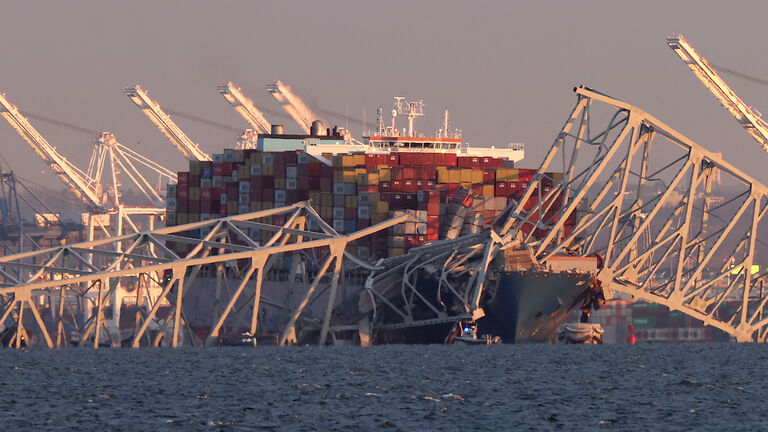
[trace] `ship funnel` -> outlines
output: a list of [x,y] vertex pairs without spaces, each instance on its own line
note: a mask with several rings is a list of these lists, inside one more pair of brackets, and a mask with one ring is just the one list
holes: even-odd
[[325,130],[323,125],[321,121],[317,120],[316,120],[312,122],[310,130],[310,135],[315,136],[323,135]]
[[272,124],[271,127],[271,134],[276,135],[281,135],[284,133],[284,129],[283,125],[277,124]]

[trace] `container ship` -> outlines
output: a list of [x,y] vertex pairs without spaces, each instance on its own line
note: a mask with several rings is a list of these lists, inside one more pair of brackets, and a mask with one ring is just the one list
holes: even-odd
[[[512,144],[503,149],[463,147],[460,130],[449,131],[448,111],[444,114],[444,127],[431,137],[413,131],[413,120],[421,111],[421,103],[407,107],[409,127],[400,131],[396,127],[394,109],[391,125],[385,126],[380,108],[377,129],[358,141],[341,128],[326,129],[318,122],[313,123],[309,136],[285,134],[280,125],[273,125],[272,133],[258,136],[254,149],[225,149],[221,154],[212,154],[212,161],[190,161],[188,171],[178,172],[178,183],[167,187],[167,225],[178,225],[279,207],[308,199],[326,223],[339,233],[350,233],[404,214],[408,214],[408,221],[349,245],[347,251],[360,260],[368,262],[391,259],[408,254],[410,250],[441,240],[448,240],[489,230],[512,201],[520,200],[537,171],[515,167],[525,154],[523,144]],[[536,269],[537,263],[529,262],[525,266],[506,271],[483,299],[487,314],[478,324],[481,331],[508,342],[547,341],[572,310],[581,306],[591,294],[595,270],[584,272],[580,278],[549,278],[543,287],[544,280],[527,271]],[[405,335],[389,334],[373,342],[441,342],[454,323],[444,323],[427,330]],[[562,176],[558,173],[545,173],[542,192],[547,192]],[[253,228],[250,237],[266,243],[272,235]],[[168,247],[180,254],[188,253],[186,244],[169,242]],[[279,225],[286,223],[285,216],[271,216],[264,222]],[[286,271],[292,266],[289,258],[276,266]],[[274,274],[276,292],[285,285]],[[535,205],[535,193],[526,205],[527,210]],[[318,226],[310,224],[308,230],[318,230]],[[527,224],[522,230],[536,229]]]

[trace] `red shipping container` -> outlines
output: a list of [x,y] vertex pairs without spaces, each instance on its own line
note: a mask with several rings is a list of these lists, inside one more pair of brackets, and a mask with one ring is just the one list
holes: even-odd
[[263,177],[265,176],[259,175],[252,175],[249,180],[250,184],[250,188],[253,192],[254,189],[260,189],[264,187],[263,184]]
[[200,189],[200,197],[201,201],[204,200],[211,200],[212,198],[211,192],[211,188],[207,187],[205,187]]
[[211,213],[211,205],[212,203],[210,199],[205,199],[201,198],[200,203],[200,213]]
[[366,154],[365,157],[365,164],[366,170],[370,172],[372,170],[376,169],[376,168],[378,164],[378,156],[380,155],[372,154]]
[[178,172],[177,177],[177,181],[178,185],[188,185],[189,181],[189,172]]
[[401,180],[393,180],[390,182],[391,186],[391,190],[395,192],[404,192],[403,187],[403,181]]
[[436,180],[437,175],[437,171],[436,166],[425,166],[427,167],[422,167],[421,171],[421,175],[420,178],[424,180],[429,180],[433,181]]
[[414,193],[408,193],[404,195],[403,202],[406,207],[406,208],[411,209],[416,208],[418,204],[417,195]]
[[177,187],[176,197],[179,198],[187,199],[189,196],[189,187],[185,184],[178,184]]
[[285,151],[284,153],[283,151],[285,165],[289,165],[294,166],[298,164],[298,155],[296,151]]
[[334,173],[334,167],[323,164],[320,164],[320,174],[321,178],[331,178],[332,180]]
[[225,205],[221,205],[220,207],[219,214],[220,217],[226,217],[227,215],[227,208]]
[[282,214],[278,214],[280,215],[274,215],[272,216],[274,225],[283,226],[286,222],[286,215]]
[[348,220],[356,220],[357,218],[358,209],[356,207],[354,208],[345,208],[345,219]]
[[370,185],[366,186],[362,185],[358,185],[358,193],[363,192],[374,193],[378,193],[379,191],[379,186],[377,185]]
[[319,180],[319,190],[322,192],[332,192],[333,190],[333,178],[321,177]]
[[280,166],[284,168],[286,164],[285,156],[285,152],[273,152],[274,160],[273,164],[275,165],[275,169],[277,170],[277,167]]
[[403,180],[405,177],[405,168],[403,167],[393,167],[391,170],[391,180],[393,181],[397,180],[398,181]]
[[186,198],[181,198],[177,197],[177,213],[188,213],[188,199]]
[[495,182],[496,176],[496,172],[492,170],[485,170],[483,173],[483,184],[489,185],[493,185]]
[[200,175],[189,174],[188,177],[188,182],[187,184],[191,187],[200,187]]
[[310,172],[309,164],[299,164],[297,167],[297,176],[299,179],[308,177],[310,174],[309,170]]
[[393,194],[388,192],[381,192],[379,196],[379,200],[383,202],[391,203]]
[[220,201],[221,196],[222,192],[221,188],[211,188],[211,200],[218,202]]
[[297,190],[286,190],[286,204],[292,204],[302,200],[299,196],[299,191]]
[[317,187],[317,183],[312,183],[310,182],[310,178],[305,176],[303,176],[298,178],[297,183],[297,189],[300,190],[306,191],[310,189],[310,185],[311,185],[315,188]]
[[319,177],[321,174],[321,165],[318,163],[311,162],[313,163],[308,164],[307,167],[308,172],[308,176],[315,177]]
[[436,190],[422,190],[419,195],[422,202],[431,203],[440,203],[440,191]]
[[402,189],[400,189],[404,192],[411,193],[417,193],[419,189],[416,180],[407,179],[402,181]]
[[455,167],[457,166],[458,156],[454,153],[446,153],[442,155],[444,159],[442,165],[443,166],[451,167]]
[[436,163],[435,156],[437,155],[434,153],[424,153],[422,156],[422,165],[425,166],[434,166]]
[[501,197],[505,197],[510,195],[510,191],[507,182],[497,182],[495,186],[495,196]]
[[390,154],[386,156],[386,163],[391,167],[400,165],[399,164],[399,155],[395,153],[394,154]]
[[262,191],[262,201],[265,202],[274,202],[274,189],[272,188],[263,188]]
[[236,199],[232,199],[232,197],[237,197],[239,193],[239,187],[238,183],[234,182],[227,182],[225,188],[227,195],[228,199],[232,201],[236,201]]
[[256,201],[258,202],[263,201],[263,190],[262,188],[259,188],[255,189],[251,189],[250,193],[250,197],[251,201]]
[[188,203],[188,213],[197,214],[201,213],[200,212],[200,203],[202,203],[198,200],[190,200]]
[[452,196],[456,191],[460,185],[459,183],[448,183],[447,186],[447,194],[448,196]]
[[380,181],[379,188],[381,191],[382,192],[390,192],[392,191],[391,182],[385,181],[381,182]]

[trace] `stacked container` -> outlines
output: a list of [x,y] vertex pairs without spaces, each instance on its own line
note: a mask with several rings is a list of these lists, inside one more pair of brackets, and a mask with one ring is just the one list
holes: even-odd
[[[190,161],[189,171],[178,173],[178,185],[169,185],[167,194],[168,225],[176,225],[280,207],[308,199],[326,223],[339,233],[351,233],[403,214],[409,215],[408,222],[357,241],[353,250],[362,259],[373,259],[403,254],[411,248],[436,240],[479,231],[491,225],[507,206],[509,200],[521,198],[536,170],[513,168],[510,162],[498,158],[461,156],[439,153],[412,153],[323,155],[333,163],[329,166],[300,151],[272,152],[227,149],[221,154],[214,154],[211,162]],[[251,235],[265,241],[273,234],[253,228]],[[285,215],[266,218],[265,222],[281,225],[287,221]],[[543,193],[547,193],[553,184],[551,180],[543,183]],[[537,203],[535,195],[525,206],[530,209]],[[184,253],[189,246],[177,244],[177,252]],[[549,179],[559,180],[559,174],[548,174]],[[309,229],[317,229],[317,223],[310,222]],[[533,227],[522,227],[529,232]]]

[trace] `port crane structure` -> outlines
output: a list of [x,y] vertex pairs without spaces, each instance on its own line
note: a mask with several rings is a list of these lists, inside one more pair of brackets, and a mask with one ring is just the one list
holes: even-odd
[[259,134],[269,134],[271,131],[271,124],[266,119],[263,114],[253,103],[253,101],[244,95],[239,87],[236,86],[231,82],[220,82],[217,88],[219,93],[228,101],[250,126],[252,130]]
[[[166,299],[171,309],[161,316],[159,299],[138,321],[128,340],[130,346],[209,344],[243,326],[257,332],[261,305],[271,305],[287,313],[279,340],[282,345],[297,341],[297,333],[315,332],[317,343],[324,344],[351,332],[362,335],[377,331],[376,317],[386,314],[395,318],[385,328],[406,328],[482,317],[484,312],[479,299],[494,279],[490,269],[496,257],[510,249],[524,247],[539,264],[559,254],[600,257],[597,276],[607,299],[616,291],[679,310],[742,341],[768,342],[768,293],[764,288],[768,271],[750,272],[757,256],[768,253],[768,187],[639,108],[581,85],[574,89],[577,101],[520,200],[511,202],[489,230],[449,240],[436,241],[370,265],[343,252],[349,242],[406,220],[407,214],[346,236],[334,232],[307,203],[138,233],[110,239],[0,258],[0,323],[8,332],[7,345],[20,347],[29,327],[50,347],[64,345],[62,303],[67,292],[93,292],[99,300],[94,312],[79,330],[81,344],[99,346],[102,312],[114,280],[152,273],[164,273],[161,298]],[[210,315],[209,330],[204,338],[196,337],[184,309],[185,296],[194,289],[195,278],[209,264],[221,269],[224,262],[236,263],[232,272],[233,290],[207,288],[207,303],[222,305]],[[317,273],[309,274],[292,265],[289,280],[302,287],[299,302],[291,304],[267,297],[260,290],[272,258],[285,253],[308,253],[324,250]],[[364,289],[355,293],[366,310],[357,322],[341,321],[350,299],[335,300],[343,262],[370,272]],[[123,242],[121,254],[111,254],[112,263],[104,269],[87,267],[87,256],[100,254],[98,247],[108,242]],[[439,283],[432,295],[424,296],[417,286],[420,271],[439,275]],[[54,317],[43,319],[37,308],[40,296],[63,299],[50,306]],[[191,244],[189,253],[181,257],[164,245],[168,241]],[[306,316],[306,308],[317,301],[326,306],[320,320]],[[281,214],[288,216],[284,226],[272,225],[261,218]],[[457,299],[462,310],[445,310],[449,298]],[[725,179],[726,188],[711,180],[718,171]],[[739,304],[734,312],[720,307],[725,301]],[[410,312],[418,307],[428,312],[417,318]],[[107,344],[120,346],[119,338],[112,334]],[[275,234],[262,243],[261,229]],[[145,253],[151,244],[158,253],[155,257]],[[562,172],[562,177],[552,178],[549,172]],[[33,318],[22,319],[27,310]]]
[[319,119],[306,105],[299,97],[292,92],[291,88],[279,80],[267,82],[267,91],[282,105],[284,110],[291,116],[300,127],[305,134],[310,134],[311,126],[314,121]]
[[198,145],[191,140],[173,121],[168,114],[164,112],[160,105],[150,97],[148,93],[138,85],[125,87],[124,92],[142,111],[157,127],[169,140],[173,146],[189,160],[204,161],[211,161],[211,157],[200,149]]
[[768,153],[768,124],[761,117],[761,113],[747,105],[743,101],[718,74],[713,66],[697,52],[682,34],[672,34],[667,37],[667,44],[683,61],[693,71],[695,75],[741,125],[761,146]]

